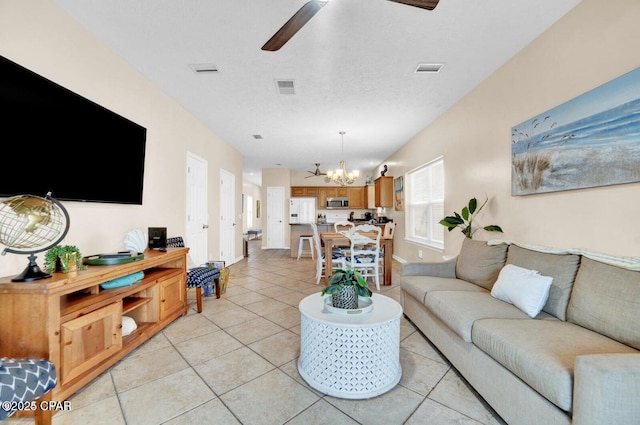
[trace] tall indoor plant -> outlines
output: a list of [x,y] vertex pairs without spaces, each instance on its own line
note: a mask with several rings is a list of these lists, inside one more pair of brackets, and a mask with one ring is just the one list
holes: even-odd
[[366,281],[362,275],[350,266],[339,269],[335,269],[329,281],[330,285],[325,287],[322,291],[322,295],[332,295],[332,305],[337,308],[354,309],[358,309],[358,296],[365,297],[371,297],[372,293],[368,287]]
[[[475,197],[469,200],[468,205],[463,208],[460,213],[454,212],[454,216],[448,216],[441,220],[439,223],[444,226],[450,231],[458,227],[461,228],[462,233],[468,238],[472,240],[474,232],[478,230],[472,228],[473,221],[476,216],[482,209],[487,204],[488,198],[478,207],[477,199]],[[499,225],[489,225],[481,228],[488,231],[504,232]]]

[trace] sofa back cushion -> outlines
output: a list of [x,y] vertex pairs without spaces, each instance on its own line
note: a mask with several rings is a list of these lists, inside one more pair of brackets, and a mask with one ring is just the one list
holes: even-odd
[[490,291],[506,261],[506,254],[508,245],[504,244],[490,246],[484,241],[478,241],[467,238],[465,238],[459,255],[456,264],[456,277],[478,285]]
[[606,264],[583,257],[579,268],[567,311],[567,320],[581,326],[592,330],[640,350],[640,271],[633,271]]
[[535,251],[511,244],[509,247],[507,257],[507,264],[512,264],[524,268],[538,271],[541,275],[552,277],[553,280],[549,292],[548,298],[543,308],[544,311],[562,320],[566,320],[566,312],[575,278],[580,262],[580,256],[571,254],[554,254]]

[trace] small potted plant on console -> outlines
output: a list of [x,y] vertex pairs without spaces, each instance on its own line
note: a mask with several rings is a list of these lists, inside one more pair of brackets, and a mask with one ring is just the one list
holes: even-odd
[[82,255],[80,251],[76,246],[68,245],[58,245],[51,248],[45,253],[44,260],[44,268],[48,274],[49,273],[60,271],[64,273],[75,270],[82,267]]

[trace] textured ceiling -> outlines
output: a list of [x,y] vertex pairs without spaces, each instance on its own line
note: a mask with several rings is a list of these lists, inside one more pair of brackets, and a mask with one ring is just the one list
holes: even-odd
[[[322,171],[336,167],[342,155],[339,131],[344,131],[344,155],[349,169],[371,170],[409,140],[577,4],[580,0],[441,0],[436,9],[429,11],[385,0],[331,0],[278,52],[261,51],[261,47],[307,0],[52,0],[59,6],[243,155],[245,177],[258,183],[261,169],[283,167],[299,171],[316,169],[314,163],[320,162]],[[416,74],[415,69],[420,63],[437,63],[445,65],[438,74]],[[294,80],[294,95],[280,95],[275,84],[278,79]],[[214,64],[218,73],[194,73],[191,64]]]

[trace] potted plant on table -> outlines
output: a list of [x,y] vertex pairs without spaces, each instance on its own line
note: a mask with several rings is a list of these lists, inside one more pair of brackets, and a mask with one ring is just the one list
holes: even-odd
[[45,253],[44,260],[44,268],[48,274],[57,271],[61,271],[65,273],[81,268],[82,255],[80,251],[76,246],[68,245],[58,245],[51,248]]
[[322,295],[332,295],[332,307],[347,309],[358,309],[358,296],[365,297],[371,297],[372,293],[362,275],[350,266],[344,268],[335,270],[329,281],[330,284],[322,290]]

